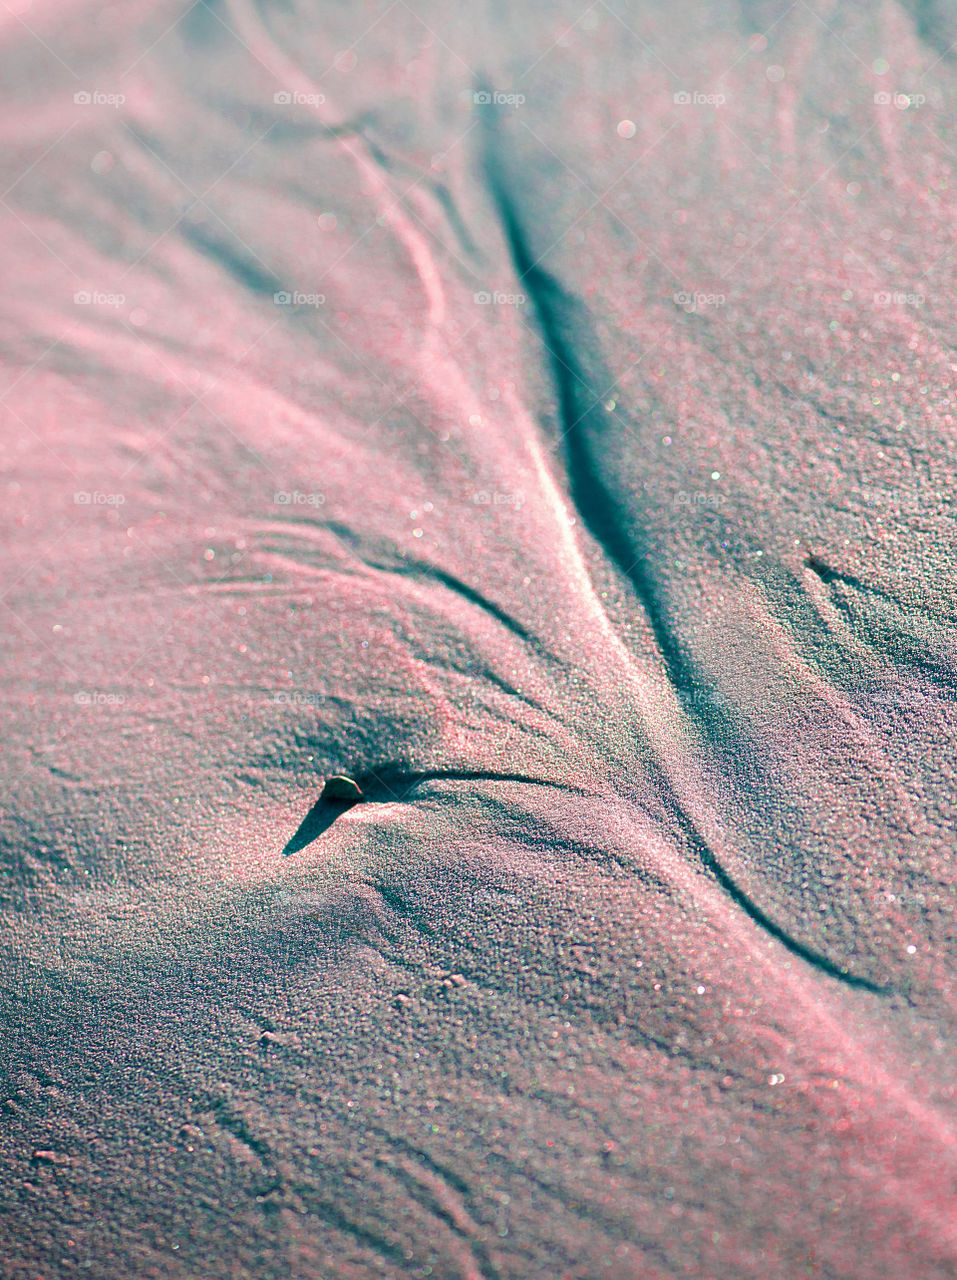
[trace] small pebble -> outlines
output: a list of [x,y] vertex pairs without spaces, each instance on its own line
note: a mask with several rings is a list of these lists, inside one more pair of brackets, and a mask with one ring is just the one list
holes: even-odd
[[327,780],[320,797],[325,800],[346,801],[357,802],[363,800],[363,794],[357,783],[344,775],[334,775]]

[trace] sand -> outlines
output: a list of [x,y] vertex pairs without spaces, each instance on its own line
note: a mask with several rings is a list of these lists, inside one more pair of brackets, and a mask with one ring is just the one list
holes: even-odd
[[10,1],[3,12],[2,308],[2,791],[2,1274],[11,1278],[570,1280],[937,1280],[957,1274],[954,1009],[957,612],[955,605],[954,22],[946,6],[745,2],[577,5],[129,3]]

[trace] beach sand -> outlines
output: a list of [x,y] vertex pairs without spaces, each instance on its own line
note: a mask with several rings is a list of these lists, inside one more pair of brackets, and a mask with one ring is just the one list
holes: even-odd
[[548,1280],[937,1280],[957,1274],[954,1004],[957,608],[955,604],[954,23],[945,6],[865,3],[467,4],[52,3],[11,0],[3,12],[1,411],[4,737],[0,818],[3,858],[1,1273],[12,1280],[94,1277]]

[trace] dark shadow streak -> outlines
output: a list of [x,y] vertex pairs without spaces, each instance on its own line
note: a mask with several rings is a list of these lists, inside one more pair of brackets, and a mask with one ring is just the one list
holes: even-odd
[[338,801],[320,799],[310,810],[297,830],[282,850],[284,857],[297,853],[329,829],[338,817],[353,807],[358,802]]
[[886,599],[892,599],[886,593],[870,586],[854,576],[833,568],[812,554],[805,559],[805,566],[809,569],[826,585],[831,585],[836,582],[845,584],[861,594],[877,595]]
[[525,628],[509,614],[472,587],[451,574],[432,565],[406,565],[395,565],[395,571],[415,576],[426,576],[434,579],[492,616],[514,635],[526,643],[534,644],[535,640]]
[[853,987],[881,995],[891,994],[894,989],[854,974],[839,966],[825,956],[797,940],[778,925],[740,888],[714,855],[707,843],[681,809],[676,806],[682,828],[702,863],[733,901],[752,920],[792,952],[814,968]]
[[917,35],[939,55],[939,59],[951,61],[955,55],[954,47],[957,40],[957,19],[952,0],[903,0],[903,8],[910,12]]
[[[519,281],[525,286],[538,318],[540,339],[546,351],[556,391],[570,494],[587,528],[637,594],[676,689],[688,693],[695,685],[692,669],[668,623],[660,592],[644,566],[651,549],[641,545],[636,548],[617,519],[620,504],[597,475],[589,437],[600,437],[607,425],[602,400],[614,381],[609,372],[599,366],[597,341],[586,305],[568,293],[537,261],[529,246],[489,138],[485,160],[489,188],[500,217]],[[590,375],[583,354],[596,373]]]
[[[500,161],[494,151],[494,134],[486,133],[484,162],[489,189],[498,211],[517,276],[533,303],[557,394],[570,493],[586,527],[633,588],[645,612],[672,683],[680,696],[695,691],[694,671],[667,620],[660,592],[644,565],[651,551],[639,541],[637,550],[616,518],[620,506],[597,474],[591,445],[607,428],[601,401],[614,379],[599,366],[597,340],[587,306],[564,290],[557,280],[538,264],[514,207]],[[812,967],[854,987],[885,995],[890,989],[850,973],[788,934],[739,888],[692,824],[663,774],[660,781],[701,861],[736,905],[764,930]],[[704,719],[713,733],[722,719],[733,730],[725,714],[712,702]],[[584,360],[601,371],[601,378],[590,377]]]
[[282,851],[283,856],[295,854],[326,832],[341,815],[358,804],[398,802],[404,801],[417,786],[426,781],[510,782],[541,786],[549,786],[572,792],[578,790],[571,785],[518,773],[495,773],[467,770],[442,770],[415,772],[390,768],[359,774],[355,779],[364,795],[362,801],[340,801],[321,798],[315,803]]
[[319,522],[327,529],[364,564],[373,569],[386,573],[395,573],[415,579],[435,580],[490,615],[525,643],[538,646],[539,642],[516,619],[477,590],[451,573],[430,562],[403,556],[396,546],[378,547],[378,555],[373,556],[361,537],[352,528],[336,521],[331,520]]
[[217,263],[244,288],[254,293],[270,297],[284,288],[283,284],[270,272],[261,266],[248,254],[207,226],[185,219],[180,225],[180,232],[185,240],[202,254]]

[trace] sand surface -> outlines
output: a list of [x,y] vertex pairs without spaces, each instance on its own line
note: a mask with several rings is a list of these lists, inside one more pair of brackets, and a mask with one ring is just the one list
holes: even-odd
[[11,1280],[163,1277],[172,1280],[684,1280],[940,1280],[957,1275],[954,959],[957,633],[955,585],[957,21],[946,3],[731,3],[303,3],[7,0],[0,13],[2,472],[2,1024],[0,1273]]

